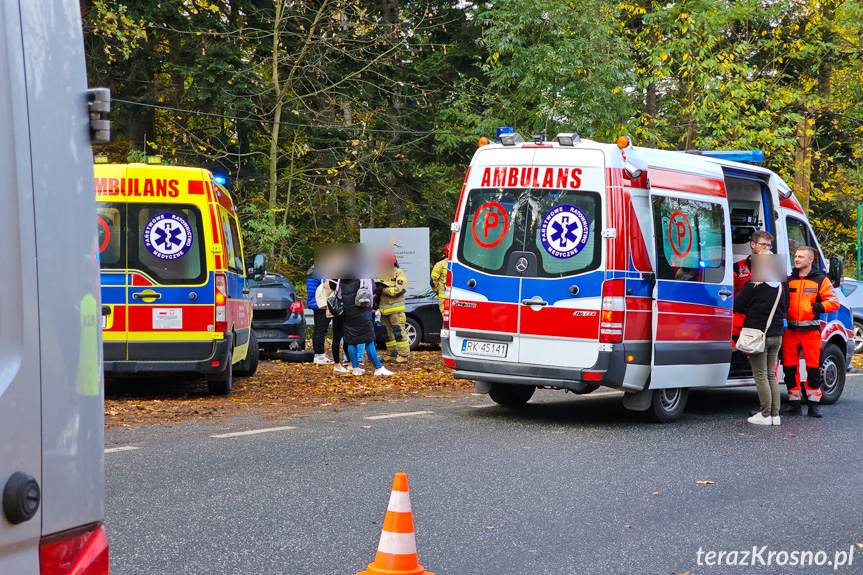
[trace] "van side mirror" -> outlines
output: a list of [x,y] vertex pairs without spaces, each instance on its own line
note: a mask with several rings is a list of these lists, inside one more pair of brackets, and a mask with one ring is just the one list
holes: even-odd
[[254,280],[258,281],[262,280],[266,272],[266,260],[264,254],[255,254],[253,261],[252,274]]
[[833,256],[830,260],[829,277],[834,287],[840,287],[844,273],[844,261],[842,258]]

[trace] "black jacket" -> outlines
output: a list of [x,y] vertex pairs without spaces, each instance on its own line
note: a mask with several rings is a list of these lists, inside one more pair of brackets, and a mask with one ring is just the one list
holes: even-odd
[[[343,279],[340,284],[344,311],[342,315],[344,341],[348,345],[367,344],[375,342],[374,317],[372,309],[368,307],[358,307],[355,303],[356,294],[360,287],[360,281],[355,279]],[[334,291],[336,287],[336,280],[330,280],[330,286]]]
[[[777,288],[772,287],[765,283],[759,283],[747,282],[734,300],[734,312],[746,315],[742,326],[763,331],[777,297]],[[789,307],[789,295],[788,284],[784,282],[779,285],[782,293],[770,326],[767,332],[767,336],[781,336],[784,330],[783,323],[787,315]]]

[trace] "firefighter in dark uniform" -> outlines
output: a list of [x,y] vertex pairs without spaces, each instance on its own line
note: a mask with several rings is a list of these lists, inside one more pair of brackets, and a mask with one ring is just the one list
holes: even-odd
[[836,311],[840,305],[828,276],[820,270],[813,269],[813,263],[817,255],[816,249],[806,246],[797,248],[794,258],[795,268],[788,280],[790,295],[790,304],[787,318],[788,328],[784,333],[782,345],[782,361],[784,369],[784,377],[788,391],[789,405],[782,413],[788,415],[798,415],[802,413],[801,405],[802,401],[801,383],[797,380],[799,360],[799,353],[802,348],[807,374],[805,389],[809,416],[818,418],[822,417],[819,406],[822,394],[821,389],[820,359],[822,345],[820,321],[820,314]]

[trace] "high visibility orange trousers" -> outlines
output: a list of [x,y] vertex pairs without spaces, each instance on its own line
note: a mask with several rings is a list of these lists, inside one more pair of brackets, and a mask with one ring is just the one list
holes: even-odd
[[807,369],[807,379],[805,383],[806,398],[811,402],[818,402],[821,398],[820,360],[822,343],[820,330],[804,331],[788,329],[784,332],[782,344],[782,361],[784,368],[786,384],[790,401],[800,401],[802,397],[801,385],[798,376],[799,354],[801,347]]

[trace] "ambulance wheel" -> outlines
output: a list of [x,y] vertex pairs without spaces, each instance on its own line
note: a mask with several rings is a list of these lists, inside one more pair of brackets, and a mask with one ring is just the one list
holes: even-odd
[[649,420],[658,423],[668,423],[677,420],[683,412],[685,408],[688,396],[688,389],[684,388],[677,388],[673,389],[661,389],[653,390],[651,405],[645,413]]
[[240,377],[248,377],[254,375],[258,367],[260,351],[257,338],[254,332],[250,330],[250,338],[246,358],[235,367],[234,374]]
[[833,344],[827,344],[823,350],[821,370],[822,376],[822,393],[821,404],[830,405],[836,403],[844,390],[846,375],[846,367],[845,357],[837,346]]
[[490,398],[495,402],[501,405],[511,407],[518,407],[527,403],[534,393],[536,388],[533,386],[496,383],[492,385],[489,394]]
[[405,329],[411,351],[416,351],[422,341],[423,335],[423,331],[421,326],[417,321],[410,317],[406,317]]
[[226,360],[227,360],[227,367],[224,371],[214,374],[208,376],[208,390],[211,395],[226,395],[230,394],[232,387],[233,372],[232,365],[232,355],[229,350]]

